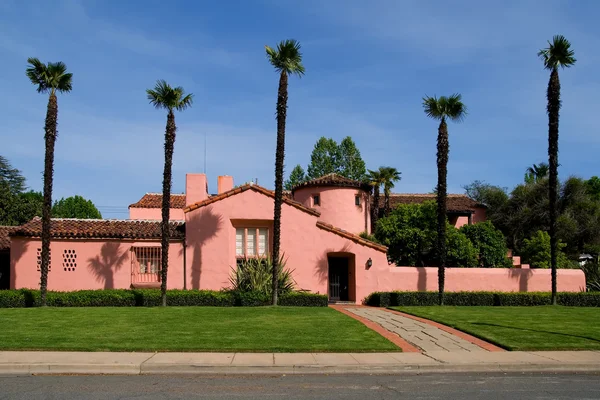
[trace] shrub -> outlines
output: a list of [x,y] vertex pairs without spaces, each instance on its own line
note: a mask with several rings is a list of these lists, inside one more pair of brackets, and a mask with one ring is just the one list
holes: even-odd
[[[273,263],[270,257],[264,258],[248,258],[243,260],[237,265],[237,269],[233,269],[230,278],[231,287],[233,291],[243,293],[256,292],[271,296],[272,290],[272,277]],[[292,291],[295,283],[292,276],[292,271],[285,268],[286,261],[282,255],[278,264],[279,269],[278,274],[278,294],[288,293]]]
[[[529,263],[532,268],[539,268],[546,269],[550,268],[550,237],[548,232],[539,230],[528,239],[525,239],[522,250],[523,263]],[[557,267],[564,269],[577,267],[573,261],[569,260],[562,250],[566,245],[559,240],[558,244]]]
[[477,257],[477,251],[469,239],[460,231],[450,224],[447,224],[447,252],[446,265],[450,267],[476,267],[478,262]]
[[374,234],[370,234],[365,231],[364,231],[359,234],[359,236],[362,238],[366,240],[368,240],[375,243],[379,243],[377,239]]
[[[544,292],[508,292],[504,293],[498,292],[447,292],[445,296],[445,303],[449,306],[538,306],[551,304],[551,294]],[[367,305],[380,307],[399,306],[434,306],[438,304],[438,292],[374,292],[363,301]],[[584,292],[573,293],[565,292],[558,294],[558,304],[565,306],[600,307],[600,293]]]
[[470,225],[463,225],[460,230],[471,242],[476,250],[477,256],[477,266],[485,268],[512,268],[511,262],[507,257],[508,250],[506,244],[504,236],[500,230],[496,229],[490,221],[486,221]]
[[588,291],[600,292],[600,263],[587,261],[581,268],[584,272],[586,279],[586,287]]
[[329,296],[325,295],[303,292],[290,292],[283,295],[279,297],[279,306],[292,306],[315,307],[328,307],[328,297]]

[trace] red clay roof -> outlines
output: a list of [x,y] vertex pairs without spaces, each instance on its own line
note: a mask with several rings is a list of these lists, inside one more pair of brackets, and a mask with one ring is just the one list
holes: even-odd
[[10,240],[9,233],[13,231],[19,227],[13,226],[0,226],[0,251],[10,250]]
[[350,240],[354,241],[354,242],[374,249],[382,252],[386,253],[388,249],[387,247],[362,238],[359,236],[346,231],[329,224],[319,221],[315,224],[320,228],[336,234]]
[[[139,208],[162,208],[162,194],[156,193],[147,193],[137,202],[130,205],[128,207]],[[171,194],[171,198],[170,207],[174,209],[181,209],[185,208],[186,194]]]
[[[252,190],[272,198],[275,198],[274,192],[255,184],[249,183],[220,194],[212,196],[202,201],[195,203],[183,209],[185,213],[189,212],[227,198],[249,190]],[[300,203],[283,196],[283,201],[284,203],[315,216],[320,216],[320,213],[316,210],[307,207]]]
[[[130,239],[161,239],[161,221],[132,220],[78,219],[51,219],[51,233],[53,238],[107,238]],[[12,231],[9,236],[41,237],[42,223],[40,217],[35,217],[30,221]],[[181,239],[185,238],[184,221],[171,221],[171,239]]]
[[[462,194],[447,194],[447,210],[450,212],[472,212],[478,208],[482,208],[486,207],[471,199],[467,196]],[[392,209],[401,204],[420,204],[426,201],[436,201],[436,194],[390,194],[390,206]],[[380,196],[380,208],[383,208],[385,199],[382,193]]]
[[341,187],[358,188],[367,191],[371,191],[371,186],[367,183],[347,178],[335,173],[331,173],[305,182],[304,182],[292,188],[292,193],[299,189],[306,187],[316,187],[321,186],[326,187],[330,186],[337,187]]

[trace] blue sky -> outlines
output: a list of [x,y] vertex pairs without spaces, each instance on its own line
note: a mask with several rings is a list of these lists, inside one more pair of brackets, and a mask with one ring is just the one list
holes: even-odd
[[79,194],[94,201],[106,218],[127,218],[127,205],[138,200],[144,193],[161,191],[165,113],[151,108],[144,94],[160,78],[195,94],[194,107],[177,115],[178,134],[175,147],[173,192],[184,192],[185,172],[203,172],[205,134],[208,142],[207,168],[210,192],[216,191],[216,175],[233,175],[237,184],[257,178],[261,185],[273,188],[277,76],[265,58],[264,47],[290,37],[302,42],[306,77],[290,79],[286,147],[287,173],[297,162],[306,167],[313,145],[321,135],[339,140],[348,134],[355,140],[369,169],[388,164],[403,172],[397,192],[430,192],[436,181],[435,146],[437,123],[423,115],[421,97],[461,93],[470,113],[462,124],[450,124],[449,190],[462,193],[462,186],[476,179],[511,188],[523,179],[525,167],[547,159],[547,118],[545,112],[545,93],[548,77],[535,53],[555,34],[562,33],[572,42],[578,61],[575,67],[561,72],[563,106],[560,131],[560,175],[597,176],[600,139],[593,115],[600,105],[598,73],[600,28],[595,19],[600,12],[600,3],[593,1],[438,1],[282,0],[162,1],[71,0],[38,1],[0,0],[0,58],[2,62],[0,108],[3,114],[0,153],[25,173],[30,188],[41,190],[43,163],[43,126],[47,97],[37,93],[24,74],[27,57],[35,56],[44,61],[64,61],[74,75],[73,92],[59,97],[59,136],[56,147],[54,198]]

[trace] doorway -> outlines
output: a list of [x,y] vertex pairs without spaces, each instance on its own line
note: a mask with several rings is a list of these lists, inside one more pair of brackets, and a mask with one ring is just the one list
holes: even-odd
[[349,257],[340,257],[328,256],[329,274],[329,300],[332,302],[345,301],[349,301]]

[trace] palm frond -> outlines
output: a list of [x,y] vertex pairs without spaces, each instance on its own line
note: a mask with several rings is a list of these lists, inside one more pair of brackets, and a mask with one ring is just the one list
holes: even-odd
[[466,106],[462,102],[462,96],[459,94],[454,94],[447,98],[446,99],[446,113],[447,117],[456,122],[462,122],[467,114],[467,110]]
[[438,99],[436,96],[432,97],[427,96],[423,98],[423,104],[424,110],[427,116],[434,119],[439,120],[446,118],[448,118],[456,122],[461,122],[465,117],[467,113],[466,107],[462,102],[462,96],[459,94],[454,94],[448,97],[441,95]]
[[70,92],[72,89],[72,73],[67,73],[67,67],[65,63],[60,62],[44,64],[38,58],[29,58],[28,61],[29,66],[26,70],[26,74],[32,83],[38,86],[37,91],[40,92],[47,92],[56,90],[62,92]]
[[427,96],[423,98],[423,105],[425,113],[428,117],[439,120],[443,117],[443,113],[440,108],[440,104],[436,96],[431,97]]
[[182,111],[192,106],[193,101],[193,94],[189,94],[185,95],[185,90],[181,87],[172,87],[164,80],[157,80],[154,88],[145,90],[150,104],[158,109],[162,109]]
[[293,39],[288,39],[277,44],[276,49],[266,46],[265,48],[269,61],[275,68],[279,72],[285,71],[287,74],[301,76],[305,74],[305,68],[302,63],[302,59],[301,46],[299,42]]
[[574,56],[574,52],[571,48],[570,42],[562,35],[554,35],[552,42],[548,41],[548,47],[539,51],[538,55],[543,61],[545,69],[552,70],[559,67],[564,68],[568,68],[575,64],[577,60]]

